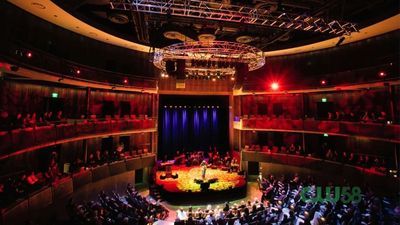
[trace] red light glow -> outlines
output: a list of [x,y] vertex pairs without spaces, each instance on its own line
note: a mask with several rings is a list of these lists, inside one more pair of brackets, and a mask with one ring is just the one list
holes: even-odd
[[386,72],[382,71],[380,72],[379,73],[380,78],[381,77],[385,77],[386,76]]
[[27,52],[26,54],[27,58],[30,58],[34,55],[30,52]]
[[326,83],[326,80],[321,80],[320,84],[321,82],[321,85],[326,85],[327,81]]
[[124,82],[126,85],[128,83],[128,79],[124,79],[123,83]]
[[279,84],[277,82],[273,82],[271,85],[271,89],[274,90],[278,90],[279,88]]
[[76,70],[76,74],[80,74],[82,72],[79,70],[80,69]]

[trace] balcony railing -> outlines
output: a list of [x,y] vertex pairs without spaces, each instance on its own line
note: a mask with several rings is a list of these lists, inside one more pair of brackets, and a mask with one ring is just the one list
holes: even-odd
[[32,147],[56,142],[57,141],[84,136],[99,134],[104,134],[135,130],[151,129],[156,127],[156,120],[151,118],[146,119],[118,120],[112,120],[89,122],[78,122],[54,125],[43,126],[30,128],[16,129],[9,131],[0,131],[0,159],[19,150],[26,149]]
[[383,139],[390,139],[391,141],[400,142],[400,125],[373,123],[354,122],[332,121],[306,120],[275,119],[259,118],[252,118],[248,119],[242,119],[238,122],[235,122],[235,129],[249,129],[272,130],[295,131],[324,133],[344,135],[355,136],[359,136]]

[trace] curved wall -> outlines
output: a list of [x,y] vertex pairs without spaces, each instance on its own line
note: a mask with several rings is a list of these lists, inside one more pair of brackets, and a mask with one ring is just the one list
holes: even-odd
[[[28,197],[3,210],[1,213],[2,224],[7,225],[14,225],[25,224],[27,220],[34,220],[43,222],[47,220],[55,222],[60,221],[67,218],[64,210],[70,198],[75,202],[81,202],[95,198],[101,190],[112,191],[123,194],[126,189],[126,183],[135,183],[135,170],[144,169],[144,175],[143,180],[146,180],[151,167],[154,165],[155,155],[148,155],[139,158],[135,158],[108,164],[91,169],[61,180],[48,187],[45,187],[32,194]],[[43,214],[43,210],[49,213]]]
[[6,1],[0,2],[0,24],[2,28],[2,35],[0,35],[0,45],[3,52],[9,47],[8,45],[16,44],[26,48],[32,48],[33,54],[35,54],[34,49],[38,49],[49,53],[61,58],[77,62],[77,63],[117,72],[143,76],[153,77],[155,73],[154,67],[148,59],[148,53],[139,52],[103,43],[90,38],[85,37],[59,27],[32,15]]
[[312,176],[322,185],[332,181],[336,186],[341,185],[358,185],[362,187],[370,187],[377,193],[385,195],[394,196],[398,192],[398,188],[400,184],[399,179],[374,173],[374,171],[359,167],[352,166],[335,162],[318,159],[310,157],[289,155],[285,154],[272,154],[257,152],[242,151],[242,169],[249,171],[249,163],[257,162],[259,166],[259,171],[265,176],[272,174],[278,176],[283,174],[291,176],[294,174],[298,174],[303,177]]

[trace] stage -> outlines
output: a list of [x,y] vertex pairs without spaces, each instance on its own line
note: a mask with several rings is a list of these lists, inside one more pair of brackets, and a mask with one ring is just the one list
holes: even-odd
[[[205,179],[202,179],[202,168],[199,166],[193,166],[189,167],[182,165],[179,166],[175,165],[170,166],[172,177],[167,175],[166,171],[161,170],[156,172],[155,184],[159,186],[164,198],[170,201],[179,201],[183,203],[186,197],[189,197],[193,203],[193,199],[206,201],[215,200],[223,198],[238,198],[243,197],[246,193],[246,176],[238,173],[211,167],[207,168]],[[178,178],[173,178],[176,174]]]

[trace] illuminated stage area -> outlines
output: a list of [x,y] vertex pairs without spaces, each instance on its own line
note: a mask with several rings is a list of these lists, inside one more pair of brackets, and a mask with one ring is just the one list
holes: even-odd
[[173,165],[171,168],[171,173],[170,177],[166,171],[160,170],[156,172],[155,184],[159,186],[163,193],[163,197],[169,200],[177,200],[177,197],[188,195],[190,195],[191,199],[195,196],[209,200],[209,197],[215,198],[219,195],[224,197],[228,196],[237,197],[241,197],[240,193],[245,193],[246,187],[246,176],[236,172],[229,172],[228,170],[224,170],[220,168],[212,167],[207,168],[205,179],[202,179],[202,167],[198,166],[189,166],[191,167]]

